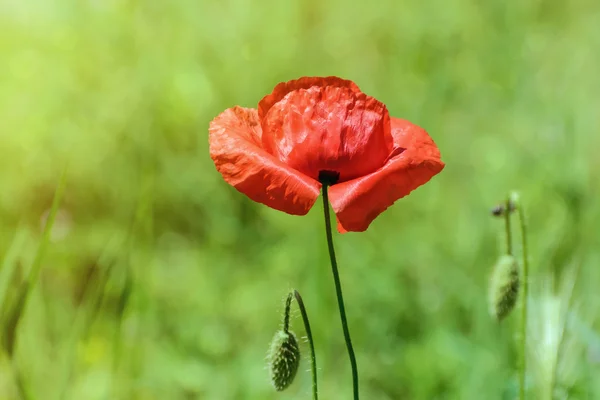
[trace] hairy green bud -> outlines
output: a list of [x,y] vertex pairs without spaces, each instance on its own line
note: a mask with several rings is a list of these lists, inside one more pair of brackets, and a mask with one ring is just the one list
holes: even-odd
[[275,335],[272,341],[268,358],[269,363],[270,377],[274,388],[278,391],[282,391],[291,385],[297,373],[300,362],[300,353],[298,343],[295,334],[290,331],[280,330]]
[[520,284],[519,277],[519,266],[517,261],[513,256],[507,255],[503,255],[498,261],[494,267],[490,281],[489,294],[489,305],[491,315],[499,321],[503,320],[513,309],[516,303]]

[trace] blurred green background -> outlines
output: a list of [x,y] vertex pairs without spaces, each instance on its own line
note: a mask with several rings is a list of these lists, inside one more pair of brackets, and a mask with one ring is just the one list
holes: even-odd
[[[599,241],[600,123],[600,3],[593,0],[474,1],[272,1],[0,0],[0,290],[3,348],[0,358],[0,399],[310,399],[310,376],[306,357],[294,385],[281,395],[271,389],[264,360],[270,339],[279,327],[284,298],[291,287],[303,293],[316,344],[322,399],[350,399],[351,377],[336,304],[319,202],[307,217],[292,217],[252,202],[222,181],[208,155],[207,130],[210,119],[235,104],[253,108],[278,82],[309,75],[335,75],[356,81],[362,90],[387,104],[391,114],[424,126],[439,146],[447,166],[441,174],[381,215],[366,232],[335,236],[349,320],[358,360],[362,399],[513,399],[516,392],[517,312],[499,326],[488,314],[487,290],[489,271],[502,250],[502,221],[489,217],[489,209],[513,190],[519,190],[529,215],[532,265],[528,385],[531,399],[600,399],[600,250]],[[42,230],[63,169],[67,165],[64,193],[45,252]],[[297,311],[291,324],[299,335],[305,334]]]

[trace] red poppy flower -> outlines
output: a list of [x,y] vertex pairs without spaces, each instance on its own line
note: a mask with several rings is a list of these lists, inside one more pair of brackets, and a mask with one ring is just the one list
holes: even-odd
[[339,232],[364,231],[375,218],[396,201],[427,182],[444,168],[438,148],[425,130],[405,120],[390,117],[384,104],[362,92],[353,82],[335,77],[304,77],[296,80],[278,84],[273,91],[259,102],[257,109],[236,107],[225,110],[210,123],[209,133],[210,153],[217,169],[226,181],[253,200],[293,215],[305,215],[319,196],[322,183],[331,185],[329,192],[330,202],[337,218]]

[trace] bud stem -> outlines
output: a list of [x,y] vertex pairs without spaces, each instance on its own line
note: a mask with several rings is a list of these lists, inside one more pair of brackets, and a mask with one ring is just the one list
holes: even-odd
[[516,193],[512,195],[512,200],[518,212],[522,244],[522,269],[522,293],[521,322],[521,333],[520,337],[521,343],[521,360],[519,368],[520,376],[520,400],[525,400],[526,360],[526,339],[527,327],[528,283],[528,271],[529,267],[528,262],[528,249],[527,228],[525,216],[525,212],[517,194]]
[[339,311],[346,345],[350,360],[352,373],[354,400],[359,400],[358,381],[358,370],[347,321],[346,316],[341,284],[339,276],[333,242],[328,199],[328,185],[324,183],[322,187],[323,199],[323,203],[325,223],[327,240],[333,276],[335,285]]
[[[305,329],[309,344],[311,356],[312,387],[313,397],[314,400],[318,400],[317,379],[317,374],[316,359],[312,334],[308,317],[302,298],[297,290],[294,290],[294,295],[298,304],[302,317]],[[287,299],[291,302],[291,292]]]
[[512,236],[511,223],[511,211],[513,204],[510,195],[506,201],[504,213],[505,221],[506,236],[507,246],[507,255],[513,256]]
[[285,305],[284,313],[283,330],[285,333],[289,333],[289,326],[290,314],[291,304],[293,296],[294,295],[290,292],[287,297]]

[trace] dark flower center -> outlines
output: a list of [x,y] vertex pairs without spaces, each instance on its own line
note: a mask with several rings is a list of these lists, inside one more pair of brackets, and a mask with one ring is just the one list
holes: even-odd
[[318,174],[318,179],[321,184],[324,185],[330,186],[335,184],[338,182],[340,177],[340,173],[335,171],[325,170],[321,170]]

